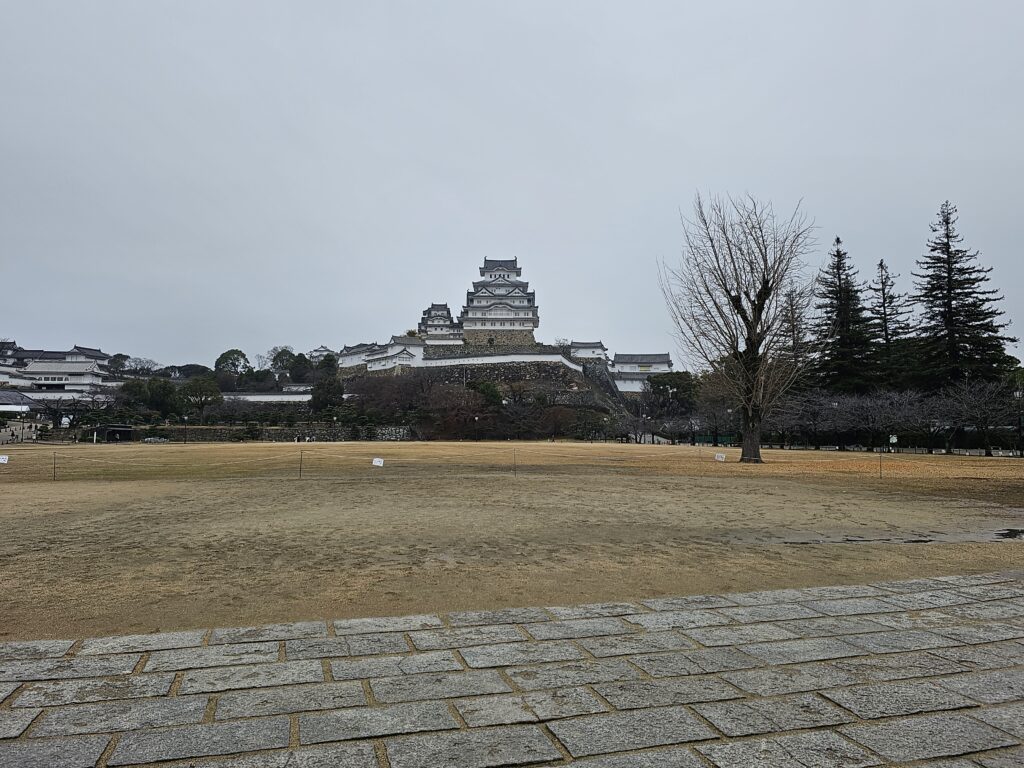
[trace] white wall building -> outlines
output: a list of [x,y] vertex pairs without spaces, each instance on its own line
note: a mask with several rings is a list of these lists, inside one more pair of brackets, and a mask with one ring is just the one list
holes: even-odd
[[652,375],[671,372],[673,365],[670,355],[666,353],[657,353],[653,354],[616,354],[608,369],[615,383],[620,392],[641,392],[645,381]]

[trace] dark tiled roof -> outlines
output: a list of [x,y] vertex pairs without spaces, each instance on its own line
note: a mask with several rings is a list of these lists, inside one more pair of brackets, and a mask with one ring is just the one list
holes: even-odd
[[592,342],[573,341],[569,342],[571,347],[584,348],[597,348],[606,349],[606,348],[601,341]]
[[36,401],[30,398],[18,391],[5,389],[0,389],[0,404],[22,406],[33,406],[37,405]]
[[501,268],[516,269],[518,268],[517,261],[517,257],[509,260],[502,260],[485,258],[484,264],[484,268]]
[[614,357],[614,364],[649,364],[660,363],[671,364],[671,356],[667,353],[655,353],[653,354],[616,354]]

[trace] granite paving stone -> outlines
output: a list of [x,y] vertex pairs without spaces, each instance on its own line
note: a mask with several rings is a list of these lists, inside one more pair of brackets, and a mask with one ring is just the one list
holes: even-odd
[[696,749],[709,758],[712,763],[719,768],[865,768],[881,765],[883,761],[831,731],[815,731],[810,733],[786,735],[770,738],[752,739],[724,744],[720,743],[698,745]]
[[206,633],[205,630],[173,632],[85,639],[77,655],[94,655],[118,653],[135,653],[189,647],[200,646]]
[[513,625],[500,625],[420,631],[410,633],[410,637],[416,649],[421,651],[462,648],[474,646],[505,643],[524,642],[527,638]]
[[52,706],[122,699],[131,699],[154,696],[163,696],[169,692],[175,676],[172,672],[161,674],[145,674],[128,677],[53,681],[36,683],[29,686],[17,696],[12,706],[19,707]]
[[961,617],[953,616],[941,609],[930,609],[909,613],[894,613],[874,615],[870,616],[870,620],[891,629],[934,629],[939,630],[946,627],[962,625],[971,620]]
[[46,714],[33,730],[32,737],[51,736],[64,736],[194,724],[202,722],[208,703],[208,696],[179,696],[167,698],[131,700],[75,705],[53,709]]
[[982,768],[1024,768],[1024,747],[1001,751],[994,754],[980,756],[975,759],[975,763]]
[[578,639],[577,644],[596,657],[600,658],[605,657],[631,655],[676,650],[691,649],[695,647],[694,643],[677,631],[663,631],[659,632],[648,632],[626,635]]
[[375,655],[389,653],[400,653],[410,650],[403,634],[390,632],[371,633],[345,636],[348,641],[350,656]]
[[[288,660],[295,660],[325,658],[342,658],[351,656],[348,637],[327,637],[320,638],[289,640],[285,642],[285,655]],[[401,634],[397,635],[401,643],[397,650],[390,653],[403,653],[410,649]]]
[[180,690],[182,694],[223,691],[233,689],[268,687],[292,684],[319,682],[324,680],[323,668],[317,660],[299,661],[193,670],[186,672]]
[[898,593],[905,593],[919,591],[928,591],[941,588],[947,588],[949,584],[930,578],[921,578],[919,579],[907,579],[873,583],[872,586],[888,591]]
[[216,755],[227,755],[267,749],[288,747],[290,737],[290,723],[287,717],[259,718],[222,723],[195,725],[151,731],[131,731],[124,733],[108,762],[109,766],[133,765],[161,761]]
[[511,608],[486,611],[460,611],[447,614],[450,624],[454,627],[463,627],[496,624],[523,624],[551,620],[551,615],[542,608]]
[[741,646],[743,652],[770,664],[781,664],[827,660],[862,655],[866,654],[864,650],[848,643],[845,639],[831,638],[815,638],[765,643],[757,643]]
[[972,625],[944,627],[935,630],[935,633],[958,642],[966,644],[978,644],[989,643],[1007,640],[1024,638],[1024,626],[1002,623],[989,623],[984,625]]
[[589,768],[705,768],[706,764],[694,755],[688,748],[680,748],[658,749],[652,751],[623,754],[593,758],[586,758],[573,762],[573,765],[580,765]]
[[1024,665],[1024,643],[1012,641],[994,643],[981,646],[973,645],[935,649],[929,652],[934,656],[954,661],[966,668],[979,670],[1004,668],[1013,666]]
[[65,739],[46,739],[0,742],[0,766],[12,768],[93,768],[110,741],[110,736],[91,736]]
[[686,630],[684,634],[705,646],[727,646],[766,641],[774,641],[792,639],[798,639],[798,635],[778,625],[770,623],[753,624],[734,626],[696,628]]
[[762,696],[772,696],[818,690],[840,686],[850,685],[860,682],[860,677],[824,662],[807,663],[727,672],[722,672],[721,677],[742,690]]
[[1005,705],[978,709],[969,713],[974,717],[1004,731],[1020,740],[1024,740],[1024,700]]
[[670,677],[720,672],[728,670],[744,669],[760,666],[763,662],[735,648],[711,648],[678,652],[644,655],[631,657],[631,661],[653,677]]
[[653,680],[640,680],[598,684],[594,686],[595,690],[617,709],[626,710],[716,701],[739,698],[744,694],[720,678],[712,676],[692,676],[682,678]]
[[971,602],[971,598],[967,597],[960,593],[952,590],[931,591],[910,593],[899,595],[893,595],[885,598],[885,602],[906,611],[915,611],[959,605]]
[[620,603],[595,603],[576,606],[563,606],[547,607],[547,611],[553,615],[556,620],[563,620],[582,619],[617,616],[640,613],[643,607],[636,604],[618,602]]
[[587,689],[579,687],[546,690],[524,693],[523,699],[541,721],[591,714],[606,711],[606,707]]
[[406,632],[436,628],[443,626],[439,617],[435,615],[415,615],[417,616],[396,617],[358,618],[333,621],[336,635],[352,635],[356,634]]
[[718,609],[718,613],[734,622],[743,623],[770,622],[820,617],[821,613],[804,604],[792,603],[783,603]]
[[0,682],[17,681],[30,681],[95,677],[102,676],[130,674],[139,662],[141,655],[132,654],[94,657],[67,657],[55,659],[41,659],[0,662]]
[[381,702],[390,703],[447,698],[458,698],[477,695],[511,692],[510,688],[496,671],[486,670],[464,671],[466,672],[416,675],[399,678],[387,678],[371,681],[370,685],[374,695]]
[[378,737],[399,734],[455,729],[459,726],[445,703],[438,701],[425,701],[381,707],[359,707],[323,713],[301,715],[299,722],[300,743],[313,744],[326,742]]
[[409,736],[385,740],[386,750],[391,768],[440,768],[445,765],[460,768],[494,768],[509,766],[533,765],[544,761],[560,759],[562,755],[543,732],[535,725],[513,725],[505,727]]
[[868,633],[878,631],[884,631],[891,628],[871,618],[862,616],[852,617],[828,617],[792,620],[778,623],[774,625],[785,629],[798,637],[806,638]]
[[461,656],[471,668],[481,668],[576,660],[585,658],[584,653],[570,641],[554,640],[531,643],[514,643],[466,648],[461,650]]
[[0,644],[0,662],[47,658],[54,658],[63,656],[74,644],[74,640],[35,640],[30,641],[4,642]]
[[991,704],[1004,703],[1024,699],[1024,669],[1014,669],[1012,670],[997,670],[985,672],[968,673],[941,678],[937,682],[946,689],[969,697],[980,703]]
[[218,720],[246,717],[275,715],[307,711],[335,709],[365,705],[366,697],[362,685],[357,682],[346,681],[316,684],[284,686],[279,688],[267,688],[229,692],[221,695],[217,704],[215,716]]
[[283,624],[277,624],[259,627],[243,627],[214,629],[210,640],[210,644],[257,642],[286,640],[300,638],[327,637],[327,628],[325,622],[298,622]]
[[998,585],[979,585],[968,587],[962,587],[957,589],[958,593],[972,600],[1000,600],[1024,597],[1024,588],[1014,584],[1000,584]]
[[835,586],[812,587],[800,589],[802,600],[817,600],[874,597],[885,597],[889,596],[886,591],[872,585],[839,585]]
[[42,710],[35,708],[24,708],[15,710],[0,710],[0,739],[11,739],[16,738],[22,734],[39,714]]
[[811,601],[805,604],[807,606],[822,614],[834,616],[869,614],[904,611],[901,607],[889,603],[885,598],[855,598]]
[[693,595],[688,596],[656,598],[642,601],[642,605],[656,611],[683,611],[699,609],[734,607],[738,604],[724,596],[712,595]]
[[971,699],[948,690],[931,681],[911,681],[875,684],[822,691],[823,695],[864,719],[873,719],[971,707],[977,706]]
[[925,630],[905,630],[897,631],[876,632],[869,634],[844,636],[843,641],[876,654],[925,650],[956,645],[956,641],[938,634]]
[[917,768],[1023,768],[1024,753],[1024,576],[1024,570],[950,579],[935,578],[717,595],[678,596],[561,606],[311,621],[212,630],[195,629],[73,640],[0,642],[0,768],[172,765],[181,768],[486,768],[580,764],[592,768],[851,768],[884,765]]
[[277,641],[256,643],[228,644],[213,646],[156,651],[151,654],[145,666],[145,672],[161,672],[235,665],[246,665],[263,662],[277,662],[279,655],[279,647]]
[[346,742],[336,744],[315,746],[271,752],[264,752],[244,757],[195,762],[190,761],[184,768],[380,768],[372,742]]
[[539,719],[526,702],[522,695],[494,695],[458,700],[454,704],[460,715],[470,727],[492,726],[532,722],[537,722]]
[[1014,580],[1013,577],[994,573],[990,574],[964,575],[939,576],[932,579],[939,582],[957,587],[969,587],[992,584],[1003,583]]
[[1024,600],[1015,599],[998,601],[971,603],[939,609],[949,615],[976,620],[1006,620],[1024,617]]
[[696,704],[693,709],[727,736],[741,736],[838,725],[851,722],[855,718],[817,695],[808,693],[776,698],[739,700]]
[[1018,741],[1004,733],[967,715],[956,713],[904,718],[877,723],[842,726],[840,732],[888,760],[897,761],[912,761],[940,757],[964,755],[968,753],[1017,745]]
[[910,652],[912,653],[890,654],[836,660],[831,663],[834,667],[861,677],[866,681],[889,681],[920,677],[928,677],[968,671],[968,668],[958,663],[935,655],[931,652]]
[[733,623],[732,619],[710,610],[695,609],[682,611],[661,611],[642,614],[634,614],[621,617],[625,621],[648,630],[663,630],[720,625]]
[[636,627],[628,624],[614,617],[580,619],[529,624],[524,627],[536,640],[547,640],[590,637],[625,634],[636,631]]
[[512,681],[524,690],[536,690],[569,687],[621,680],[637,679],[641,676],[636,667],[621,659],[604,659],[593,661],[582,661],[538,666],[516,667],[507,669],[505,673]]
[[779,590],[758,591],[741,593],[726,593],[722,597],[738,605],[750,606],[790,603],[805,599],[803,590],[797,589],[783,589]]
[[697,719],[685,707],[661,707],[656,708],[587,716],[551,722],[548,727],[573,757],[589,756],[648,747],[670,745],[715,738],[717,734]]
[[339,680],[364,679],[461,670],[462,666],[450,651],[434,651],[405,656],[392,656],[370,657],[332,661],[330,665],[334,679]]

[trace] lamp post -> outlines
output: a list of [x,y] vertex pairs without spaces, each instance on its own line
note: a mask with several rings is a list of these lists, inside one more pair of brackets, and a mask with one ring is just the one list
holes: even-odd
[[1017,403],[1018,418],[1017,431],[1017,439],[1018,451],[1021,458],[1024,458],[1024,411],[1021,406],[1024,405],[1024,388],[1019,388],[1014,391],[1014,397]]
[[188,416],[186,415],[183,417],[184,421],[184,444],[188,445],[187,444],[188,436],[187,430],[188,424]]
[[476,441],[479,441],[478,428],[479,416],[474,416],[474,437]]

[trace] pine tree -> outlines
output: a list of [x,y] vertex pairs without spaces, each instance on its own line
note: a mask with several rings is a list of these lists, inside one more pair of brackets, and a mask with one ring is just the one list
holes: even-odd
[[997,290],[986,288],[992,267],[982,267],[977,262],[979,253],[961,247],[962,237],[956,230],[957,208],[946,200],[940,208],[936,222],[929,226],[934,236],[928,242],[928,253],[916,262],[921,272],[914,272],[916,292],[913,298],[920,308],[921,322],[918,331],[922,353],[920,371],[925,387],[938,388],[970,378],[993,380],[1005,375],[1013,362],[1005,350],[1006,343],[1017,341],[1001,332],[1009,325],[1001,320],[1003,312],[995,307],[1002,298]]
[[879,384],[888,388],[901,388],[906,374],[909,345],[910,325],[908,319],[911,311],[907,294],[896,292],[895,280],[900,274],[892,275],[883,259],[877,265],[876,279],[866,287],[871,296],[868,307],[875,346],[875,374]]
[[829,255],[829,262],[819,277],[816,309],[819,313],[816,334],[820,349],[817,370],[819,384],[826,389],[839,392],[861,392],[869,387],[872,331],[861,297],[863,285],[857,281],[858,273],[849,260],[848,252],[843,249],[841,239],[837,236]]

